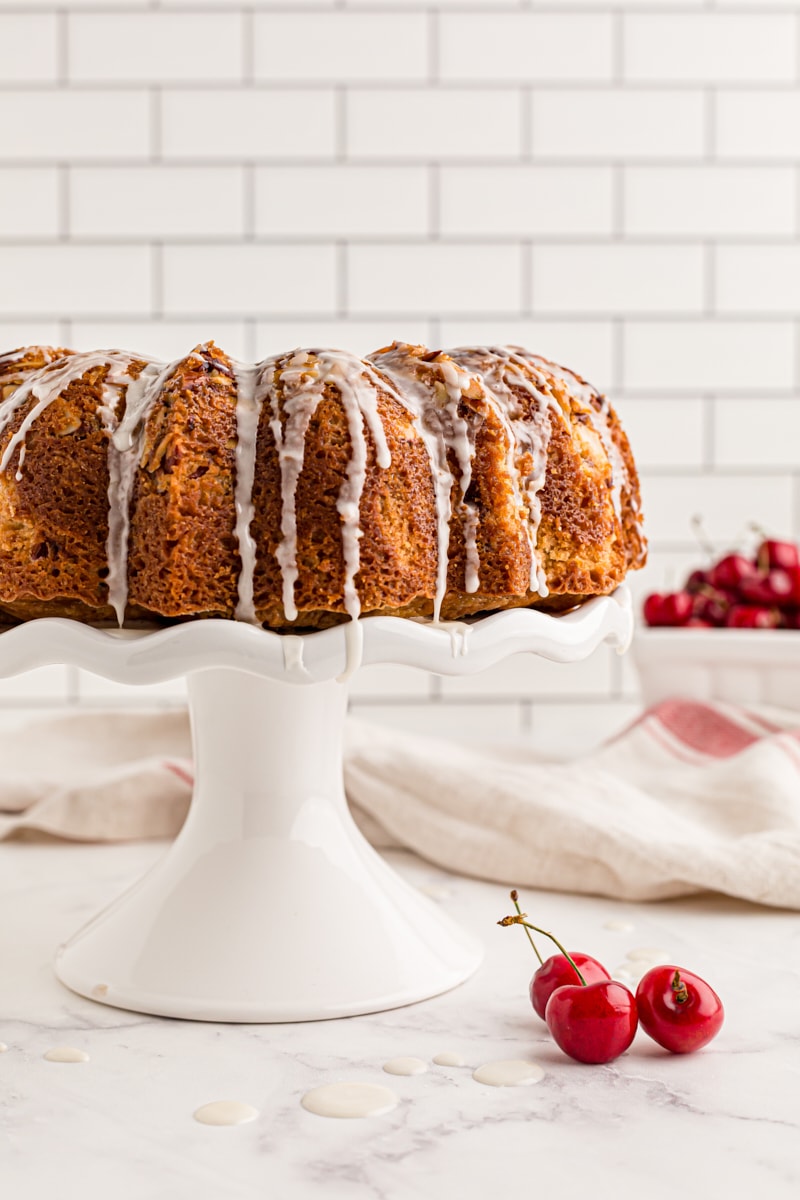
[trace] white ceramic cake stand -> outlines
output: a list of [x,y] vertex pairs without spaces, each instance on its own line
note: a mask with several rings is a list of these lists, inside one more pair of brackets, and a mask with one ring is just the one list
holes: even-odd
[[[12,676],[36,666],[65,662],[125,684],[149,684],[187,675],[197,781],[191,808],[181,833],[152,871],[57,950],[56,971],[62,982],[78,993],[114,1006],[172,1017],[247,1022],[312,1020],[385,1010],[439,994],[468,979],[482,960],[479,944],[435,904],[396,875],[362,837],[347,810],[341,764],[348,687],[337,679],[353,664],[353,630],[343,625],[299,639],[228,621],[209,620],[142,632],[100,630],[64,619],[41,619],[11,628],[0,635],[0,676]],[[626,648],[633,624],[628,594],[622,589],[559,618],[521,609],[491,615],[468,625],[435,625],[394,618],[368,618],[359,623],[363,664],[405,664],[447,675],[472,675],[521,650],[562,662],[581,660],[604,641]]]

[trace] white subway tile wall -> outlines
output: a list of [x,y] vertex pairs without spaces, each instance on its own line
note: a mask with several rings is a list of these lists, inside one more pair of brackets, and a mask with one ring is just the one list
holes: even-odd
[[[0,93],[0,335],[4,348],[35,340],[76,346],[123,345],[170,358],[211,336],[237,357],[259,357],[301,343],[343,344],[364,353],[396,337],[438,345],[497,340],[523,342],[580,370],[611,394],[631,435],[642,474],[652,562],[632,582],[635,592],[675,582],[698,555],[689,522],[700,513],[716,547],[737,541],[753,519],[779,534],[800,530],[800,0],[161,0],[0,0],[0,39],[5,51]],[[540,749],[578,749],[615,730],[635,712],[636,682],[631,666],[604,649],[586,663],[566,668],[523,657],[462,682],[391,667],[366,669],[353,686],[353,709],[409,730],[523,740]],[[68,668],[52,667],[0,684],[0,709],[55,711],[60,705],[180,705],[182,684],[129,690]]]

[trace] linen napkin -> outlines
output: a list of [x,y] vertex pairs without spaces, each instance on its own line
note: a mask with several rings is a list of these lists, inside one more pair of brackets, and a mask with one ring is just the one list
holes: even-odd
[[[744,711],[731,706],[675,699],[653,707],[615,739],[586,756],[567,763],[544,761],[522,747],[476,747],[407,734],[352,720],[348,729],[345,776],[348,797],[355,819],[375,845],[406,847],[446,869],[493,881],[636,900],[654,900],[712,890],[774,906],[800,908],[800,713]],[[188,719],[185,713],[71,715],[0,736],[0,837],[31,828],[64,838],[99,841],[168,836],[178,831],[189,805],[192,781]]]

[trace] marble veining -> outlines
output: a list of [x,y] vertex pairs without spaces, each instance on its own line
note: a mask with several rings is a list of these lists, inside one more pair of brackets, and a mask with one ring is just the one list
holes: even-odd
[[[773,1200],[795,1200],[800,1191],[800,1113],[796,1100],[800,1053],[796,1000],[800,969],[800,924],[797,915],[710,896],[646,906],[526,891],[523,908],[555,931],[569,947],[593,953],[610,968],[641,947],[670,947],[670,959],[708,978],[726,1004],[726,1023],[717,1041],[695,1056],[669,1056],[640,1032],[630,1051],[615,1063],[598,1068],[572,1063],[559,1052],[530,1008],[526,989],[536,962],[524,938],[494,925],[509,903],[504,888],[447,876],[448,910],[486,941],[487,958],[481,971],[461,989],[405,1009],[342,1021],[270,1026],[227,1026],[163,1020],[117,1010],[66,992],[49,969],[54,947],[134,880],[163,852],[160,845],[95,846],[7,843],[0,850],[0,986],[0,1038],[9,1050],[0,1057],[0,1177],[3,1194],[31,1200],[55,1194],[62,1200],[142,1200],[247,1200],[272,1194],[286,1200],[436,1200],[453,1194],[461,1200],[528,1200],[532,1194],[675,1200],[675,1163],[689,1193],[736,1198],[763,1192]],[[363,1120],[322,1120],[300,1106],[306,1092],[347,1078],[387,1086],[383,1064],[402,1054],[430,1063],[445,1050],[471,1066],[390,1079],[399,1102],[392,1111]],[[540,1063],[546,1074],[535,1087],[488,1088],[475,1083],[471,1071],[482,1064],[510,1058]],[[220,1131],[197,1123],[192,1114],[217,1096],[247,1101],[260,1115],[238,1128]],[[41,1057],[56,1045],[78,1045],[91,1057],[78,1068],[53,1066]],[[406,855],[392,855],[393,865],[417,887],[431,882],[431,868]],[[580,1188],[573,1189],[563,1164],[580,1161]],[[611,920],[632,924],[630,931],[604,927]]]

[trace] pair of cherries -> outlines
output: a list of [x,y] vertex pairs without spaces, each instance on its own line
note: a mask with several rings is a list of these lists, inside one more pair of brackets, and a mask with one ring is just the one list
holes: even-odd
[[[614,1060],[630,1047],[639,1024],[652,1039],[672,1053],[686,1053],[700,1049],[716,1036],[725,1018],[722,1003],[711,987],[697,975],[671,965],[655,966],[642,977],[634,996],[625,985],[613,980],[603,964],[585,953],[568,953],[552,934],[529,923],[519,907],[517,891],[510,892],[517,914],[503,918],[499,925],[522,924],[540,963],[530,983],[530,998],[537,1015],[545,1021],[556,1043],[569,1057],[585,1063],[600,1064]],[[543,961],[532,936],[531,930],[551,939],[560,952]]]

